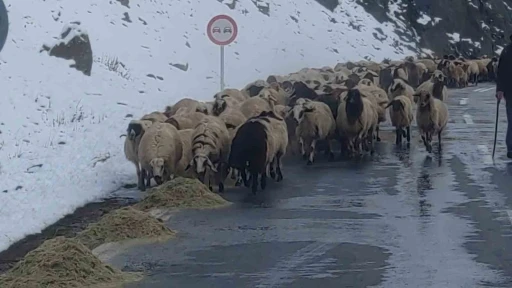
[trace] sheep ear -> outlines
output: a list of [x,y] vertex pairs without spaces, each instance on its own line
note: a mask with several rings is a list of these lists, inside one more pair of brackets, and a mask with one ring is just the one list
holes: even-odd
[[209,158],[206,159],[208,165],[213,172],[217,173],[218,171],[213,164]]
[[193,164],[193,158],[186,167],[185,170],[186,171],[188,171],[191,167]]
[[385,109],[389,108],[392,104],[394,101],[395,100],[391,101],[387,104],[389,105],[386,105]]

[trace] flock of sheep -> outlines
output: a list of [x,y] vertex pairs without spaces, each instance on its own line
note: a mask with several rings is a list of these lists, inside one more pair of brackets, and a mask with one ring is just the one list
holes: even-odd
[[333,144],[340,144],[341,156],[352,157],[374,152],[374,141],[380,141],[379,125],[387,120],[387,109],[396,133],[396,145],[401,145],[405,137],[408,144],[412,138],[410,128],[414,118],[427,152],[432,153],[432,137],[437,135],[441,150],[441,134],[447,124],[449,115],[446,103],[448,95],[447,87],[466,87],[470,80],[475,86],[480,81],[494,80],[498,59],[484,56],[479,59],[469,60],[446,55],[441,59],[416,59],[409,57],[401,61],[385,60],[381,63],[367,61],[340,63],[333,67],[307,68],[285,76],[270,75],[266,81],[258,80],[241,89],[226,89],[215,94],[212,101],[203,102],[188,98],[182,99],[162,112],[155,111],[129,123],[124,147],[125,157],[136,166],[139,189],[143,191],[151,185],[151,178],[159,185],[175,176],[197,178],[212,190],[212,182],[218,184],[218,191],[223,193],[225,180],[229,173],[238,186],[243,183],[255,193],[260,185],[265,190],[267,173],[278,182],[282,180],[282,158],[288,151],[293,155],[300,153],[310,166],[322,143],[329,160],[334,159]]

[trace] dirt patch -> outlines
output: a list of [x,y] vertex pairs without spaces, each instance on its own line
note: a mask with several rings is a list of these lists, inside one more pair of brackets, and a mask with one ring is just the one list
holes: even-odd
[[101,262],[91,251],[77,240],[60,236],[45,242],[40,246],[29,253],[9,271],[4,275],[0,276],[0,287],[22,288],[51,287],[59,288],[70,287],[97,287],[116,284],[120,284],[130,281],[135,281],[140,278],[140,274],[126,273]]
[[90,225],[87,229],[79,233],[75,238],[91,249],[93,249],[103,244],[113,242],[118,242],[124,240],[141,238],[142,239],[157,239],[161,240],[168,239],[174,236],[175,232],[164,226],[162,222],[158,220],[149,214],[135,209],[131,207],[127,207],[113,211],[106,215],[98,222]]
[[6,250],[0,252],[0,274],[6,271],[12,267],[25,256],[29,252],[41,245],[46,240],[59,236],[74,237],[79,232],[85,229],[91,223],[96,222],[104,215],[116,209],[134,204],[137,200],[124,198],[110,198],[100,202],[90,203],[78,209],[73,213],[66,216],[46,228],[40,233],[30,235],[12,245]]
[[147,196],[140,202],[134,205],[135,208],[145,211],[148,211],[154,208],[215,208],[224,207],[231,204],[218,195],[209,191],[209,189],[197,179],[192,179],[179,177],[167,182],[148,191]]

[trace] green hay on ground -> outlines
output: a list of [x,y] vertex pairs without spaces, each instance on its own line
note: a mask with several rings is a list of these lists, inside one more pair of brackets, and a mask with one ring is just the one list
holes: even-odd
[[113,242],[117,242],[130,239],[145,239],[166,240],[173,237],[175,233],[158,220],[147,213],[138,210],[131,207],[125,207],[109,213],[103,217],[96,223],[92,224],[76,236],[77,239],[89,248],[93,249],[105,243]]
[[5,274],[0,276],[0,287],[19,288],[38,288],[42,287],[49,288],[88,287],[112,287],[119,286],[127,282],[136,281],[140,279],[140,275],[135,273],[126,273],[112,267],[102,262],[85,246],[76,240],[60,236],[53,239],[45,241],[42,245],[30,252],[10,270]]
[[212,192],[202,183],[197,179],[193,179],[178,177],[150,190],[145,198],[140,202],[134,205],[135,208],[145,211],[147,211],[153,208],[217,208],[229,205],[230,203],[218,195]]

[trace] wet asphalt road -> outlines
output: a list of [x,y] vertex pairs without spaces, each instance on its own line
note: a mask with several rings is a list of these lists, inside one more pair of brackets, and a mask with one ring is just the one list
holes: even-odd
[[130,284],[125,287],[323,287],[438,287],[512,287],[512,167],[504,157],[505,110],[501,108],[499,141],[494,164],[491,158],[495,111],[494,84],[481,84],[475,87],[451,91],[449,101],[450,120],[442,152],[428,157],[413,128],[414,140],[410,148],[396,149],[392,138],[379,144],[375,157],[359,161],[327,163],[319,152],[318,162],[309,167],[301,163],[287,163],[283,171],[285,179],[281,184],[270,181],[268,190],[253,197],[247,189],[233,189],[224,194],[227,199],[236,203],[230,208],[205,211],[186,211],[175,214],[168,222],[169,227],[180,232],[179,237],[166,243],[134,247],[109,260],[117,267],[133,271],[144,271],[149,274],[142,282]]

